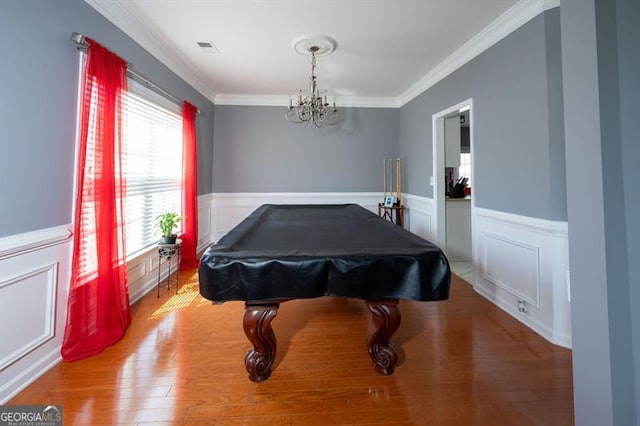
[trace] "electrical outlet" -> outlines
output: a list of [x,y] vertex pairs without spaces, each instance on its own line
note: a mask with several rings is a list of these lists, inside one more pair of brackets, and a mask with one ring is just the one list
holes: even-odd
[[571,299],[570,280],[570,271],[568,270],[566,270],[566,278],[567,294],[568,302],[571,303]]
[[517,302],[517,308],[519,312],[527,314],[528,312],[527,302],[523,300],[518,299]]
[[430,176],[430,186],[434,186],[434,177],[432,176]]

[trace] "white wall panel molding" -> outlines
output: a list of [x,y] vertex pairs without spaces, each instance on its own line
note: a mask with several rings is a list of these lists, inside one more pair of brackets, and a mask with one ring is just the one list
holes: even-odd
[[[519,300],[523,300],[539,309],[540,305],[540,248],[490,233],[484,233],[481,242],[484,246],[481,251],[483,256],[481,260],[483,274],[482,277],[489,282],[516,296]],[[504,262],[503,259],[511,259],[513,262]]]
[[127,260],[127,270],[130,304],[135,303],[156,286],[158,278],[157,273],[157,264],[158,252],[157,248],[153,247],[132,258]]
[[[66,318],[66,309],[70,279],[72,244],[71,224],[0,238],[0,343],[0,404],[4,403],[54,365],[61,360],[60,353]],[[127,259],[130,303],[134,303],[156,287],[158,280],[158,252],[154,246]],[[212,194],[198,196],[198,211],[199,225],[198,248],[203,248],[211,242],[211,226]],[[161,280],[167,276],[168,269],[163,266]]]
[[545,220],[517,215],[480,208],[475,208],[473,213],[474,289],[488,299],[551,342],[564,347],[571,347],[570,305],[566,279],[568,267],[568,235],[566,222]]
[[[526,217],[479,208],[474,208],[474,258],[478,260],[474,266],[475,290],[552,342],[567,347],[571,347],[570,312],[566,281],[568,265],[568,235],[566,223]],[[59,361],[66,315],[72,248],[70,226],[62,226],[0,239],[0,303],[20,307],[28,321],[35,321],[25,328],[14,318],[0,318],[0,335],[13,344],[0,353],[0,404],[4,403]],[[333,204],[356,203],[377,213],[377,203],[382,201],[382,193],[218,193],[202,195],[198,200],[199,230],[198,247],[204,247],[220,237],[262,204]],[[130,296],[132,303],[154,288],[157,282],[157,251],[153,248],[129,260]],[[407,229],[429,239],[432,234],[432,199],[405,193],[404,200],[406,208],[405,221]],[[528,313],[518,312],[517,299],[527,302]],[[512,271],[509,265],[518,265]],[[1,315],[8,311],[2,308]]]
[[12,256],[19,255],[32,250],[36,250],[61,243],[70,239],[72,235],[71,229],[71,225],[59,226],[0,238],[0,260]]
[[[259,206],[263,204],[337,204],[356,203],[377,214],[377,204],[383,201],[383,194],[374,192],[357,193],[219,193],[211,194],[211,235],[214,242],[230,230]],[[402,194],[405,207],[405,228],[426,239],[432,239],[432,199],[410,194]]]
[[[473,211],[474,266],[475,290],[551,342],[566,347],[571,347],[570,312],[566,281],[568,265],[568,240],[567,223],[528,217],[475,207]],[[378,193],[217,193],[212,195],[211,235],[214,241],[220,238],[262,204],[328,204],[357,203],[377,213],[377,203],[382,200],[382,194]],[[426,239],[433,240],[433,199],[409,194],[403,194],[405,209],[405,228]],[[518,301],[524,302],[525,313],[518,310]]]
[[212,222],[212,206],[213,194],[198,195],[198,233],[197,252],[199,253],[205,249],[212,241],[212,236],[211,234],[212,230],[211,226]]
[[[53,263],[5,280],[0,281],[0,321],[7,325],[0,326],[0,371],[55,337],[55,302],[57,291],[58,263]],[[29,310],[24,309],[25,304],[29,304]],[[19,300],[23,300],[22,304],[14,303]],[[20,333],[14,331],[18,326]]]
[[60,360],[60,352],[64,331],[69,283],[72,248],[70,226],[63,226],[2,238],[2,254],[0,262],[0,404],[3,404]]
[[216,203],[223,202],[228,205],[237,206],[249,206],[267,204],[337,204],[354,203],[362,205],[365,207],[376,207],[378,202],[382,201],[382,193],[372,192],[342,192],[300,193],[286,192],[288,193],[217,193],[211,194],[212,200]]
[[403,194],[403,201],[405,208],[405,228],[415,234],[423,238],[431,241],[435,241],[435,234],[433,231],[433,215],[432,211],[433,207],[433,200],[430,198],[409,194]]
[[[128,262],[127,266],[130,304],[134,304],[149,292],[156,289],[159,280],[164,281],[169,273],[169,269],[164,260],[160,278],[158,276],[158,270],[159,260],[157,248],[153,247],[134,259]],[[174,259],[172,262],[172,275],[176,270],[179,262]],[[170,290],[171,294],[175,293],[173,285]],[[164,288],[165,294],[168,289]]]
[[525,216],[477,207],[474,207],[474,216],[481,218],[484,220],[500,223],[509,224],[516,228],[526,229],[531,232],[535,232],[549,237],[568,238],[568,223],[565,221],[555,221]]
[[354,203],[360,205],[377,214],[377,203],[382,202],[382,193],[374,193],[364,192],[348,193],[343,193],[212,193],[211,237],[212,241],[216,241],[225,234],[257,208],[264,204],[343,204]]

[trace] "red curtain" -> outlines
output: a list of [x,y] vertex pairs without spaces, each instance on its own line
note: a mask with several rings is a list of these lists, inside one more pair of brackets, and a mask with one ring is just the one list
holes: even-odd
[[125,184],[121,167],[122,141],[122,112],[124,95],[127,87],[126,62],[88,38],[89,45],[82,90],[81,118],[74,226],[74,240],[71,282],[68,298],[67,319],[61,354],[66,361],[73,361],[96,354],[119,340],[124,334],[131,321],[125,259],[124,210]]
[[197,221],[197,152],[195,119],[196,121],[197,108],[188,102],[184,102],[183,109],[183,208],[182,217],[183,215],[183,227],[181,256],[182,254],[181,268],[193,268],[198,266],[198,260],[196,255],[198,234]]

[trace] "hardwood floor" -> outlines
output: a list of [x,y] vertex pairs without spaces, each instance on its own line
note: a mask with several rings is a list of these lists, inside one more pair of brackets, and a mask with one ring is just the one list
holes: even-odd
[[181,276],[182,289],[177,296],[162,289],[160,299],[153,290],[132,308],[133,323],[122,340],[95,357],[72,363],[60,363],[11,400],[9,404],[62,404],[64,425],[130,424],[149,425],[171,424],[198,425],[320,425],[357,424],[432,425],[573,425],[572,368],[571,351],[553,346],[477,294],[465,282],[454,276],[450,300],[443,302],[401,302],[402,322],[393,340],[400,349],[400,359],[393,376],[381,376],[372,369],[364,337],[371,316],[363,301],[340,298],[324,298],[284,302],[272,324],[278,340],[278,352],[272,377],[261,384],[248,381],[243,358],[250,345],[242,330],[243,302],[213,305],[198,294],[195,270]]

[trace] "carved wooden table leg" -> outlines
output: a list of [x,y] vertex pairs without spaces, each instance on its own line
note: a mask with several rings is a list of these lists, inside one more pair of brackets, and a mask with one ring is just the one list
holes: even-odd
[[400,325],[401,317],[397,299],[387,299],[383,300],[367,300],[367,307],[372,312],[375,329],[369,339],[368,346],[368,350],[373,362],[373,366],[380,374],[389,375],[393,373],[395,365],[398,359],[397,351],[390,339]]
[[245,365],[251,381],[260,382],[268,379],[271,373],[271,368],[275,359],[277,347],[275,335],[271,326],[271,321],[276,317],[279,303],[256,305],[245,303],[245,314],[243,320],[243,326],[246,336],[253,345],[253,349],[249,350],[245,358]]

